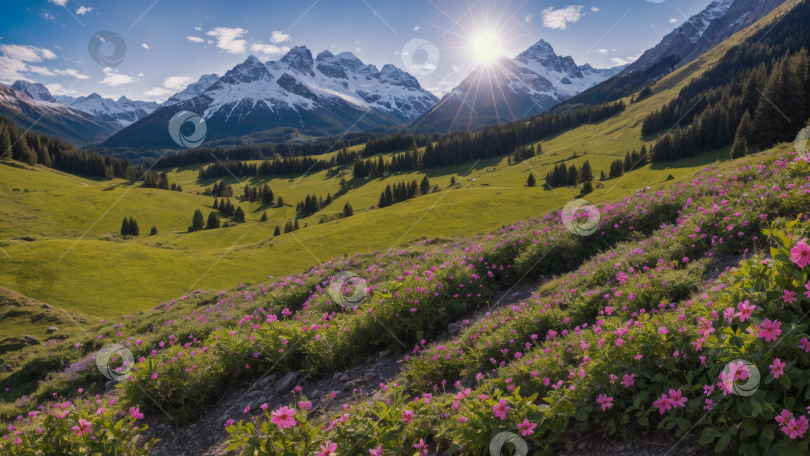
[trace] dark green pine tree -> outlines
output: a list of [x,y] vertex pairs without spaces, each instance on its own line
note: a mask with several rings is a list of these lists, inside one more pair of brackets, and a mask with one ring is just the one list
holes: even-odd
[[536,185],[536,180],[532,172],[528,176],[526,183],[527,186],[530,187],[535,187]]
[[747,143],[746,139],[742,136],[738,135],[735,139],[734,143],[731,150],[731,158],[734,159],[743,157],[746,155],[747,147]]
[[245,214],[240,205],[234,212],[234,213],[233,217],[235,221],[241,223],[245,223]]
[[279,225],[276,225],[274,232],[274,236],[279,236],[281,233]]
[[299,230],[300,228],[299,222],[297,218],[296,218],[294,222],[293,229],[293,231]]
[[128,236],[131,234],[130,227],[128,219],[124,217],[121,227],[120,231],[120,235],[123,236]]
[[783,75],[780,68],[776,67],[772,72],[769,78],[762,96],[756,109],[756,113],[754,117],[754,136],[757,142],[757,147],[762,150],[772,147],[783,138],[784,125],[786,121],[782,116],[776,107],[783,104],[784,96],[782,84],[783,80]]
[[219,204],[217,198],[215,198],[214,201],[213,205],[213,209],[218,210],[219,210]]
[[343,215],[344,217],[348,217],[353,216],[353,209],[349,202],[347,202],[344,206],[343,211]]
[[153,226],[150,231],[150,235],[152,235],[153,236],[158,234],[158,231],[156,226]]
[[425,195],[429,193],[430,189],[430,183],[428,178],[426,174],[420,184],[420,193],[421,195]]
[[288,233],[293,231],[293,225],[291,221],[287,221],[286,225],[285,223],[284,233]]
[[201,210],[197,209],[194,214],[192,219],[192,223],[189,229],[189,232],[194,232],[202,230],[205,226],[205,220]]
[[210,211],[206,224],[205,229],[213,229],[220,228],[220,221],[218,216],[217,216],[216,212],[212,211],[211,213]]
[[591,166],[588,160],[586,160],[581,167],[579,171],[579,182],[588,182],[593,180],[594,178],[592,171]]
[[261,221],[263,222],[268,221],[268,216],[266,212],[267,211],[264,211],[262,216],[260,220]]
[[582,194],[587,194],[592,192],[593,191],[593,187],[591,181],[585,181],[583,184],[582,190]]
[[139,228],[137,221],[130,217],[129,223],[130,235],[134,237],[138,237],[140,233]]

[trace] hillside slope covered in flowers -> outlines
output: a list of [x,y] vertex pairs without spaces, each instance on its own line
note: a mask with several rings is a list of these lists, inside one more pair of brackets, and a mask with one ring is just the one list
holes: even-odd
[[[232,447],[248,454],[411,454],[439,446],[466,454],[484,454],[493,436],[503,431],[518,433],[533,448],[546,451],[571,442],[565,434],[569,427],[622,433],[635,426],[655,428],[674,436],[699,435],[701,444],[753,454],[807,450],[807,405],[804,392],[809,346],[803,318],[810,305],[804,214],[810,206],[809,167],[784,148],[707,169],[686,181],[599,206],[599,224],[592,236],[580,236],[566,230],[561,212],[555,212],[470,239],[429,239],[408,248],[337,258],[299,274],[219,293],[201,291],[92,329],[87,335],[18,354],[11,373],[3,374],[3,418],[15,421],[0,445],[13,455],[56,444],[90,447],[118,439],[130,444],[127,451],[147,451],[131,442],[140,414],[165,411],[179,423],[192,421],[211,408],[232,382],[258,379],[267,372],[304,371],[314,376],[330,376],[388,348],[402,354],[400,380],[381,387],[385,397],[375,402],[362,395],[341,414],[314,413],[305,392],[292,391],[291,405],[228,423]],[[516,284],[545,279],[530,302],[515,303],[486,312],[484,319],[467,322],[453,339],[430,343],[452,323],[491,306],[495,298]],[[122,367],[128,377],[104,394],[104,381],[94,363],[98,350],[112,342],[131,350],[136,365]],[[355,309],[341,305],[329,294],[329,284],[341,272],[352,272],[367,281],[367,300]],[[712,281],[705,273],[719,258],[751,257],[739,270]],[[733,395],[735,385],[753,375],[751,365],[760,370],[763,378],[756,392],[748,396]],[[331,399],[327,395],[314,409]]]

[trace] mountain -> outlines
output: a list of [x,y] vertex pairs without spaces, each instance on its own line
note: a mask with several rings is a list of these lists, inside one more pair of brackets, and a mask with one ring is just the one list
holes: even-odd
[[77,97],[69,106],[78,110],[89,113],[104,121],[117,124],[121,127],[125,127],[140,119],[151,113],[159,107],[158,103],[132,100],[122,95],[117,101],[110,98],[103,98],[95,92],[85,97]]
[[197,82],[189,84],[184,90],[176,93],[165,102],[162,104],[166,106],[170,105],[193,98],[199,95],[212,85],[219,80],[219,76],[216,74],[210,74],[206,75],[203,75]]
[[[0,83],[0,114],[11,118],[20,128],[60,137],[78,146],[83,146],[87,144],[102,141],[118,130],[119,127],[85,112],[53,102],[37,100],[31,97],[25,92],[18,91]],[[40,89],[35,91],[35,96],[44,96]]]
[[350,52],[336,54],[324,50],[314,59],[310,50],[301,45],[292,49],[278,61],[262,62],[253,55],[237,65],[198,95],[175,104],[164,106],[105,141],[104,147],[177,147],[168,133],[168,122],[177,112],[192,111],[205,119],[207,130],[206,140],[243,136],[262,131],[278,128],[291,127],[311,135],[341,134],[349,130],[361,130],[381,126],[399,125],[413,120],[431,108],[438,100],[434,95],[423,89],[414,77],[387,63],[380,71],[373,65],[366,65]]
[[21,80],[17,80],[11,87],[13,89],[28,96],[32,99],[38,101],[43,101],[53,103],[59,102],[53,97],[48,89],[42,83],[33,83]]
[[687,64],[740,30],[746,28],[760,19],[782,4],[786,0],[716,0],[709,4],[704,10],[688,19],[685,23],[668,34],[654,47],[644,52],[641,57],[626,68],[623,72],[625,74],[640,70],[645,70],[665,59],[675,63],[675,67],[680,67]]
[[551,45],[541,40],[513,59],[502,57],[492,66],[476,68],[456,87],[442,98],[441,102],[428,112],[411,124],[410,128],[419,131],[447,131],[461,129],[475,129],[485,125],[520,119],[541,113],[560,102],[585,90],[619,73],[625,67],[617,67],[606,69],[596,69],[587,64],[578,66],[570,56],[563,57],[556,54]]

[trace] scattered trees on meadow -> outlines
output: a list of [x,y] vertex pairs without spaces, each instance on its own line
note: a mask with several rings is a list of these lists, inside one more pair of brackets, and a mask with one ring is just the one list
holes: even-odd
[[128,236],[139,237],[140,233],[139,227],[137,221],[131,217],[128,220],[125,216],[121,225],[120,234],[122,236]]

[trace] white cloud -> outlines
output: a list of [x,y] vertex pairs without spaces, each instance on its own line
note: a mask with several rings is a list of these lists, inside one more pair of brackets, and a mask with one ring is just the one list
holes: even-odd
[[55,59],[56,55],[49,49],[32,46],[11,44],[7,45],[0,45],[0,78],[0,82],[7,83],[12,83],[19,79],[30,81],[20,73],[31,72],[45,75],[51,71],[43,67],[28,65],[31,63],[39,63],[45,60]]
[[334,43],[330,43],[330,49],[335,49],[336,45]]
[[134,82],[135,82],[135,79],[128,75],[118,73],[117,70],[110,68],[104,68],[103,72],[105,75],[104,79],[99,83],[106,84],[113,87]]
[[364,52],[364,50],[362,48],[358,47],[354,49],[354,51],[359,54],[365,53]]
[[209,45],[213,44],[213,41],[209,39],[208,41],[207,39],[207,44]]
[[195,26],[194,25],[194,29],[197,31],[201,31],[202,29],[203,28],[199,25]]
[[669,21],[669,23],[676,23],[677,21],[677,19],[675,18],[670,18]]
[[291,40],[291,35],[287,34],[282,31],[274,30],[271,34],[271,42],[275,44],[286,42]]
[[268,55],[279,55],[284,54],[290,51],[290,48],[286,46],[281,46],[281,47],[269,44],[256,43],[251,45],[250,49],[254,52],[259,52]]
[[150,49],[148,45],[146,43],[142,43],[141,46],[146,49]]
[[148,97],[161,99],[165,99],[172,95],[176,92],[162,87],[155,87],[142,93]]
[[591,7],[591,11],[594,12],[599,12],[600,10],[599,8],[595,7]]
[[606,49],[599,49],[598,52],[604,54],[608,52],[608,50]]
[[413,31],[417,31],[422,27],[420,26],[415,26],[413,29]]
[[89,7],[81,6],[74,12],[79,15],[84,15],[87,13],[92,11],[93,9],[93,7]]
[[191,83],[195,81],[195,79],[188,76],[182,75],[167,77],[164,81],[163,86],[169,89],[176,91],[180,91],[184,89]]
[[565,30],[569,23],[576,23],[582,16],[581,11],[584,6],[572,6],[574,5],[556,9],[550,7],[542,11],[543,25],[548,28]]
[[64,87],[60,84],[47,84],[46,87],[51,93],[53,95],[77,95],[78,93],[76,90]]
[[640,58],[643,53],[643,52],[635,56],[629,56],[625,58],[613,58],[612,57],[611,62],[616,65],[623,65],[628,64],[634,62],[639,58]]
[[84,74],[79,73],[78,71],[74,69],[60,70],[56,69],[58,70],[54,70],[54,73],[65,76],[71,76],[77,79],[83,80],[88,79],[91,77]]
[[194,43],[201,43],[205,41],[204,39],[194,36],[187,36],[186,39]]
[[41,17],[42,17],[46,20],[56,23],[55,17],[53,14],[46,10],[42,9],[41,12]]
[[55,73],[48,69],[44,67],[37,66],[33,66],[29,65],[26,71],[44,76],[55,76]]
[[217,27],[212,30],[205,33],[209,36],[215,37],[217,40],[217,47],[224,50],[228,53],[235,54],[245,53],[247,41],[241,38],[248,32],[244,29],[240,28]]
[[533,19],[533,14],[531,14],[525,17],[525,21],[527,22],[531,21],[532,17]]
[[141,73],[136,74],[138,75],[136,76],[141,77],[145,74],[141,72]]
[[68,0],[49,0],[49,2],[54,4],[58,6],[64,6],[67,4]]

